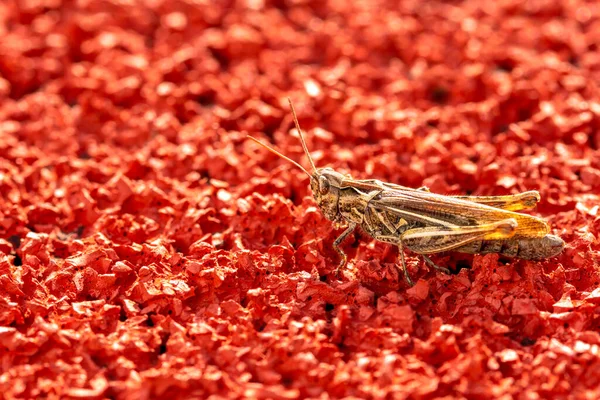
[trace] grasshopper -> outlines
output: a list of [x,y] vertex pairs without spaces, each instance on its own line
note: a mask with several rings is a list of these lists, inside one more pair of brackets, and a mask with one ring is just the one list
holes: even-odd
[[253,137],[247,137],[282,158],[292,163],[309,176],[311,189],[315,200],[324,216],[330,221],[346,228],[332,244],[341,259],[335,274],[347,265],[347,257],[340,245],[358,226],[373,239],[398,246],[402,275],[409,286],[415,285],[408,273],[404,254],[405,248],[421,256],[428,265],[444,273],[450,273],[449,269],[438,266],[427,256],[435,253],[451,251],[473,254],[497,253],[509,257],[530,260],[539,260],[556,256],[563,250],[565,243],[560,237],[549,234],[550,228],[546,221],[537,217],[515,212],[533,208],[540,199],[538,191],[530,191],[504,196],[449,196],[432,193],[426,186],[414,189],[373,179],[358,180],[327,167],[316,168],[306,145],[292,102],[288,99],[295,125],[303,148],[311,167],[312,174],[298,163]]

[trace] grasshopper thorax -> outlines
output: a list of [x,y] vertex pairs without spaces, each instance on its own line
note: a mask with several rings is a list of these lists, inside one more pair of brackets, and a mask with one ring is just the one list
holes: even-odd
[[332,221],[337,221],[340,217],[338,203],[343,180],[348,178],[347,177],[329,167],[319,168],[311,175],[311,188],[314,198],[325,217]]

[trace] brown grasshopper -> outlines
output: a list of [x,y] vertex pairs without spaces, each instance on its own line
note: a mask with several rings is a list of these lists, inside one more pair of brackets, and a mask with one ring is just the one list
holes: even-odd
[[542,219],[515,211],[533,208],[541,198],[537,190],[503,196],[448,196],[431,193],[427,187],[415,189],[374,180],[357,180],[329,168],[316,168],[306,145],[292,102],[288,99],[302,146],[311,166],[312,174],[299,164],[269,146],[250,136],[252,140],[295,165],[309,176],[313,195],[324,216],[335,223],[347,227],[332,245],[341,258],[336,274],[347,264],[347,256],[340,247],[341,242],[358,227],[376,240],[398,245],[403,275],[409,286],[414,285],[408,273],[404,256],[404,248],[422,256],[427,264],[442,272],[449,273],[448,269],[436,265],[427,255],[449,251],[475,254],[498,253],[505,256],[531,260],[538,260],[553,257],[563,250],[565,243],[560,237],[549,234],[549,225]]

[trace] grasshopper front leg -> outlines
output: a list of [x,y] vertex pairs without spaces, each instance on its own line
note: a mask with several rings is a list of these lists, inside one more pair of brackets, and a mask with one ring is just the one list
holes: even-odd
[[346,238],[349,235],[356,229],[357,225],[356,223],[350,223],[344,232],[334,241],[333,246],[337,253],[340,255],[341,259],[340,263],[336,269],[335,274],[338,275],[341,269],[346,265],[347,261],[347,257],[343,250],[340,247],[340,245]]
[[345,231],[334,241],[333,246],[337,253],[340,255],[341,259],[340,263],[336,270],[336,275],[340,273],[338,272],[346,265],[347,261],[346,255],[340,247],[341,242],[351,233],[355,230],[359,223],[358,221],[362,221],[364,217],[364,212],[361,208],[367,211],[370,201],[380,194],[383,190],[377,189],[367,195],[367,197],[359,203],[353,202],[349,204],[349,210],[351,215],[357,219],[353,221],[351,219],[347,219],[349,225]]

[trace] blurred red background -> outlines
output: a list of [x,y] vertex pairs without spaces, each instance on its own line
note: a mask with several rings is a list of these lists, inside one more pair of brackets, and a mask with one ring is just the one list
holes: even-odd
[[[600,4],[595,1],[357,1],[266,0],[224,1],[8,0],[0,4],[0,388],[2,398],[253,398],[543,399],[596,399],[600,394],[599,242],[600,136]],[[450,276],[436,273],[412,255],[407,262],[417,285],[409,289],[397,275],[397,250],[357,233],[343,243],[351,264],[340,279],[332,273],[339,259],[330,245],[340,232],[320,214],[311,196],[306,175],[245,138],[249,132],[306,165],[287,104],[288,95],[293,100],[315,162],[364,179],[375,178],[407,186],[427,185],[436,193],[489,195],[539,189],[542,199],[534,213],[547,219],[568,245],[560,256],[540,262],[500,259],[496,256],[441,254],[432,258],[455,273]]]

